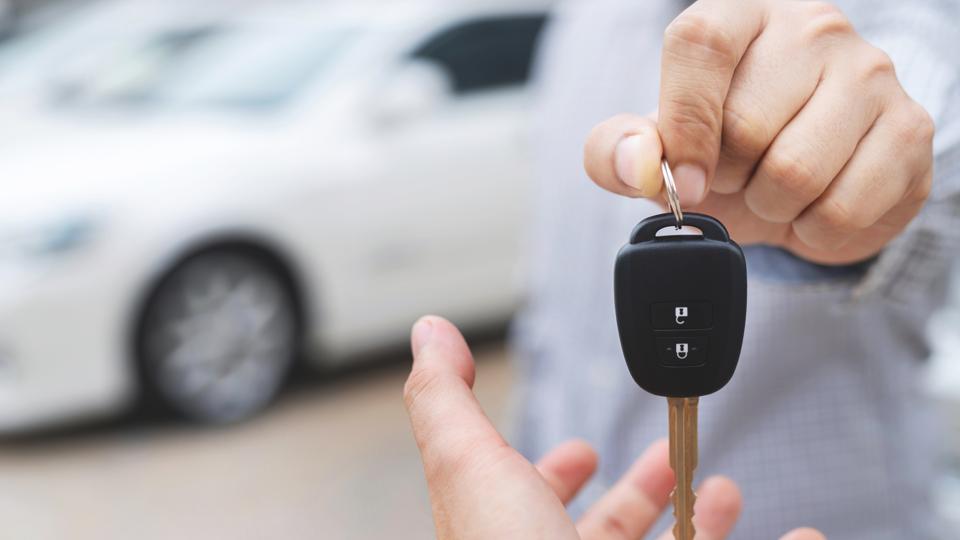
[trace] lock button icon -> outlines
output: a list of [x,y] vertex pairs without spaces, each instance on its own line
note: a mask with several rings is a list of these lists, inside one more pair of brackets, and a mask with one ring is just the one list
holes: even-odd
[[682,367],[703,365],[709,361],[708,348],[708,336],[685,336],[663,337],[656,339],[658,360],[661,365],[669,367]]

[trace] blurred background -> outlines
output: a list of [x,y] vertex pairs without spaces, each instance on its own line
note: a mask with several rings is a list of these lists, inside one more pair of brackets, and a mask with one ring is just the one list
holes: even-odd
[[[553,1],[389,2],[53,0],[0,0],[0,314],[0,535],[4,538],[428,538],[432,528],[424,481],[399,394],[410,362],[405,341],[411,323],[423,312],[442,313],[461,325],[477,348],[479,397],[492,418],[508,433],[513,374],[504,340],[511,316],[523,298],[523,241],[532,211],[530,147],[531,65]],[[960,276],[949,304],[930,328],[929,392],[947,414],[942,480],[933,488],[940,513],[960,527]]]

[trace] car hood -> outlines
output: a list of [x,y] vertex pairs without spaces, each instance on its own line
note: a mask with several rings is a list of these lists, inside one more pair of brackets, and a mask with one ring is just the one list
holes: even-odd
[[154,189],[168,191],[187,186],[195,193],[200,187],[228,189],[242,178],[271,170],[274,174],[297,158],[296,139],[282,130],[225,122],[102,122],[92,128],[89,121],[70,124],[61,123],[43,128],[44,136],[33,136],[21,143],[5,145],[0,156],[0,223],[31,218],[38,214],[56,213],[89,206],[114,204],[127,197],[146,198]]

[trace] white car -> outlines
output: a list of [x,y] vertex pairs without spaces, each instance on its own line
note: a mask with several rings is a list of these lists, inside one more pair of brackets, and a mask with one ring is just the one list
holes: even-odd
[[61,85],[36,121],[44,134],[2,150],[0,157],[0,431],[7,432],[116,411],[145,395],[194,420],[221,424],[248,417],[269,404],[301,350],[308,360],[334,365],[360,351],[403,340],[416,316],[435,311],[468,325],[504,321],[518,302],[520,236],[529,203],[528,94],[526,86],[532,51],[547,8],[545,3],[508,1],[501,4],[383,4],[271,5],[202,19],[184,17],[115,43],[112,54],[52,80]]

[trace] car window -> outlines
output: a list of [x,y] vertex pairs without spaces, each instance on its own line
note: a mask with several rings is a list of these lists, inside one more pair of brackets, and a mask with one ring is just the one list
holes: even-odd
[[69,75],[60,77],[54,93],[60,103],[73,105],[216,106],[251,109],[271,107],[288,101],[326,69],[341,52],[355,30],[343,28],[211,27],[199,29],[164,31],[133,42],[127,47],[114,47],[112,56],[69,71]]
[[60,64],[49,81],[51,96],[61,103],[71,103],[107,100],[130,102],[143,101],[156,86],[197,47],[218,31],[215,27],[186,27],[163,30],[144,39],[124,39],[121,35],[100,43],[78,48],[70,58]]
[[259,29],[235,29],[221,34],[210,40],[185,62],[182,70],[165,85],[157,89],[158,98],[176,104],[205,104],[246,108],[269,107],[290,101],[303,89],[325,73],[343,53],[347,45],[356,38],[356,28],[325,28],[289,29],[281,28]]
[[446,28],[430,38],[411,53],[412,58],[434,61],[446,70],[451,78],[454,92],[460,94],[523,84],[528,80],[535,46],[546,19],[546,15],[519,15],[474,19]]

